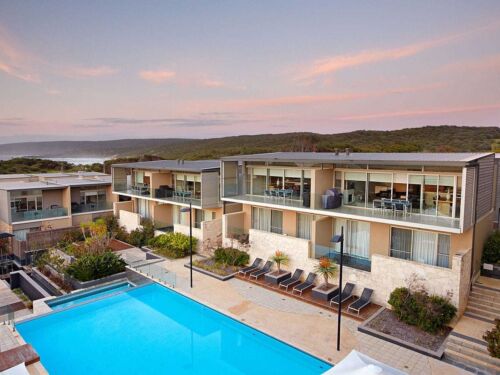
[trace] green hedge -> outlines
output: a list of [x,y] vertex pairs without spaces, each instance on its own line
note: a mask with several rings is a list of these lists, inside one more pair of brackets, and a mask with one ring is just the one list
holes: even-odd
[[94,280],[125,271],[125,261],[115,254],[109,251],[104,253],[94,254],[90,253],[82,256],[67,267],[66,272],[71,276],[80,281],[87,281]]
[[489,236],[484,246],[482,258],[482,263],[496,264],[500,263],[500,231],[497,230]]
[[409,288],[401,287],[394,290],[391,294],[388,302],[392,307],[394,312],[398,318],[408,324],[417,326],[426,332],[435,333],[445,327],[454,317],[457,311],[456,307],[450,303],[448,299],[437,295],[429,295],[424,291],[410,292]]
[[[189,254],[190,246],[190,237],[181,233],[173,232],[160,235],[149,240],[149,245],[153,250],[155,252],[163,256],[171,258],[181,258],[186,256]],[[197,243],[197,239],[193,237],[192,242],[193,252],[195,252],[196,247]]]
[[214,261],[219,264],[234,266],[245,266],[249,261],[249,255],[247,252],[241,251],[237,249],[231,248],[217,248],[214,253]]

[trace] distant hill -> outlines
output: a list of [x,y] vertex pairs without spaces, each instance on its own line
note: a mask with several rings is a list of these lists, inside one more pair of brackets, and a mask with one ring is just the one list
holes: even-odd
[[17,155],[46,157],[97,157],[120,158],[148,155],[168,159],[184,159],[188,160],[214,158],[230,155],[280,151],[309,151],[326,152],[349,147],[355,151],[364,152],[467,152],[490,151],[495,140],[500,138],[500,127],[472,127],[443,125],[388,131],[356,131],[338,134],[294,133],[250,135],[205,139],[139,139],[104,141],[64,142],[34,142],[0,145],[0,155]]

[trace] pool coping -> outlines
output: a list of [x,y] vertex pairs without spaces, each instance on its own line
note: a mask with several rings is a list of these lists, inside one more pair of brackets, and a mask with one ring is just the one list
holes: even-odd
[[326,372],[335,364],[327,359],[324,359],[301,348],[296,345],[287,342],[260,328],[257,328],[249,324],[243,319],[239,318],[228,312],[223,311],[209,303],[201,302],[182,291],[171,287],[155,280],[150,279],[152,282],[135,286],[126,290],[119,291],[115,293],[106,295],[71,306],[59,310],[55,310],[35,316],[28,317],[15,324],[23,324],[36,319],[87,305],[87,304],[125,293],[155,284],[165,288],[171,292],[176,293],[181,296],[188,299],[197,304],[207,308],[228,318],[237,323],[241,324],[283,344],[289,346],[294,349],[299,351],[304,354],[312,357],[330,367],[324,371]]

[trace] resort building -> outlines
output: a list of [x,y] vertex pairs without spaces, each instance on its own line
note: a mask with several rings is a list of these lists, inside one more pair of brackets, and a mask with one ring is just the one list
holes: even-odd
[[185,161],[180,160],[160,160],[154,161],[118,164],[112,165],[113,187],[113,193],[120,195],[122,200],[114,204],[115,215],[119,218],[120,224],[130,231],[138,227],[143,219],[149,219],[153,221],[157,230],[161,232],[173,231],[189,234],[189,209],[186,213],[185,208],[192,206],[193,234],[199,241],[198,246],[214,246],[221,241],[222,223],[222,206],[220,198],[220,161],[216,160]]
[[319,257],[329,257],[339,261],[339,243],[332,243],[332,237],[344,231],[344,282],[356,283],[356,294],[365,287],[374,288],[373,301],[385,305],[390,293],[396,287],[403,286],[416,277],[433,293],[449,295],[461,313],[465,308],[471,282],[480,272],[482,246],[493,227],[497,176],[494,153],[353,153],[348,150],[341,153],[304,153],[284,152],[228,157],[222,158],[221,175],[223,210],[223,241],[226,245],[248,243],[252,258],[259,257],[265,260],[277,250],[285,251],[290,257],[289,269],[300,268],[307,272],[313,271]]
[[25,241],[31,237],[38,237],[41,231],[53,230],[77,226],[81,223],[90,221],[105,215],[112,215],[114,196],[111,191],[111,176],[97,172],[80,172],[74,173],[11,174],[0,176],[0,232],[12,233],[17,241]]

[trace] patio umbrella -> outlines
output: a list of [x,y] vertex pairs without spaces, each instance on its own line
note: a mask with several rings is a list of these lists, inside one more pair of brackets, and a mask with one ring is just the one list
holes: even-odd
[[381,362],[375,360],[353,349],[346,357],[332,368],[324,373],[323,375],[407,375],[406,373],[389,366]]

